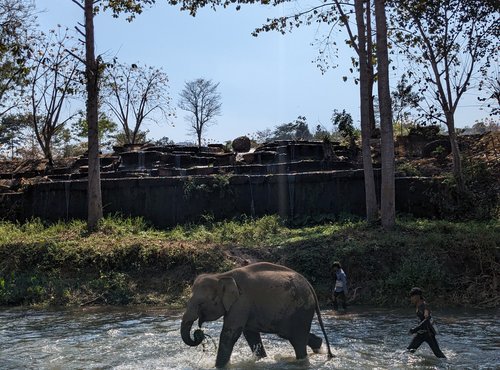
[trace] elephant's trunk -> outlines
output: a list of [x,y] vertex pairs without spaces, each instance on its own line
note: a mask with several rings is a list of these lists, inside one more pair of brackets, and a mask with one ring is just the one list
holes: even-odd
[[197,337],[193,340],[190,333],[194,320],[187,320],[183,318],[181,325],[181,336],[185,344],[186,344],[193,347],[199,345],[203,340],[203,336],[199,336]]

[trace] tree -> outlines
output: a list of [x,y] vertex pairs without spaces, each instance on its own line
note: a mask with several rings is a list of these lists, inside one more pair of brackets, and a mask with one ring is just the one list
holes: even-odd
[[472,127],[465,126],[463,129],[463,132],[470,135],[483,134],[490,132],[500,132],[500,122],[490,117],[491,118],[485,118],[481,120],[477,120]]
[[27,83],[26,76],[29,70],[26,65],[26,60],[30,57],[31,53],[30,45],[32,42],[31,28],[34,23],[34,2],[25,0],[0,0],[0,117],[9,112],[20,105],[21,101],[21,96]]
[[273,134],[271,129],[270,128],[266,128],[266,129],[258,131],[254,134],[253,133],[252,138],[255,142],[260,143],[264,143],[269,142],[273,140]]
[[[115,145],[119,146],[123,146],[129,144],[128,140],[124,132],[120,131],[113,135],[114,143]],[[147,141],[147,135],[150,131],[139,131],[137,134],[136,140],[136,144],[145,144]]]
[[36,137],[44,156],[48,160],[49,165],[53,165],[53,157],[52,146],[54,137],[63,129],[67,122],[73,118],[75,114],[66,114],[68,100],[79,91],[79,82],[77,75],[79,68],[79,59],[72,57],[78,52],[76,48],[69,49],[68,44],[71,40],[66,30],[62,33],[54,31],[50,31],[49,35],[41,34],[33,54],[29,76],[29,105],[31,121]]
[[17,148],[21,146],[25,140],[27,136],[25,132],[28,127],[29,127],[31,120],[29,116],[18,114],[6,114],[1,117],[0,124],[0,147],[4,153],[9,153],[11,159],[14,159],[17,152]]
[[483,102],[488,101],[487,106],[491,110],[490,115],[493,116],[500,116],[500,77],[498,69],[499,66],[497,64],[497,70],[490,74],[492,75],[485,76],[481,82],[480,89],[485,90],[488,96],[484,97],[478,97],[478,100]]
[[[298,116],[294,121],[276,126],[274,130],[270,134],[266,141],[281,140],[310,140],[313,136],[310,132],[307,124],[307,120],[305,116]],[[266,134],[262,132],[261,135]]]
[[117,64],[107,69],[107,77],[103,87],[106,92],[104,102],[122,125],[127,144],[135,144],[137,140],[137,136],[141,127],[147,119],[157,122],[159,120],[154,115],[157,111],[164,120],[168,120],[173,114],[170,108],[170,98],[168,92],[168,76],[160,69],[149,67],[141,67],[135,64],[130,65],[120,64]]
[[[98,139],[101,146],[108,147],[111,145],[111,139],[118,129],[118,125],[110,119],[104,112],[99,113],[98,128]],[[88,138],[88,124],[85,118],[82,117],[72,124],[72,130],[75,136],[80,139],[84,139]],[[83,114],[83,112],[80,113]]]
[[332,124],[338,129],[338,131],[343,138],[348,141],[351,148],[355,147],[355,141],[357,137],[357,131],[354,126],[353,120],[351,115],[344,110],[341,112],[335,109],[331,119]]
[[187,111],[190,114],[186,116],[186,120],[190,123],[190,127],[197,136],[198,146],[201,146],[202,133],[207,126],[214,121],[215,117],[221,114],[221,96],[217,90],[220,83],[214,83],[210,80],[206,80],[201,78],[192,81],[186,82],[184,88],[180,94],[180,99],[178,105],[180,109]]
[[[373,70],[371,54],[371,16],[370,1],[367,2],[366,9],[363,0],[354,0],[357,31],[357,44],[355,33],[350,30],[348,19],[344,16],[344,24],[349,34],[350,40],[358,56],[359,72],[360,100],[360,111],[362,146],[362,157],[364,174],[366,213],[368,222],[374,222],[378,217],[378,210],[372,161],[370,139],[372,135],[371,113],[372,109],[370,105],[372,90],[372,82]],[[338,3],[336,8],[341,9]]]
[[437,119],[447,125],[453,157],[453,171],[459,190],[465,190],[463,178],[460,153],[457,141],[455,126],[455,112],[465,92],[471,88],[475,77],[486,76],[492,62],[498,59],[500,24],[498,16],[499,7],[497,2],[480,0],[442,0],[422,1],[405,0],[390,2],[394,7],[393,13],[401,29],[395,34],[401,50],[411,61],[410,66],[411,75],[421,87],[420,91],[425,97],[428,104],[425,114],[428,119]]
[[85,71],[87,98],[86,111],[86,117],[88,126],[88,207],[87,228],[91,231],[96,229],[99,221],[103,217],[102,202],[102,196],[100,182],[100,165],[99,156],[98,121],[99,82],[104,65],[101,57],[96,58],[95,53],[94,18],[94,14],[99,11],[99,4],[104,9],[111,9],[115,18],[121,13],[129,13],[128,20],[132,20],[136,14],[140,14],[145,5],[154,4],[155,0],[82,0],[72,0],[73,3],[80,7],[84,14],[84,25],[79,25],[85,29],[77,29],[85,39]]
[[382,226],[386,229],[390,229],[394,227],[395,223],[395,170],[394,141],[392,115],[392,108],[390,92],[389,75],[389,62],[387,22],[386,17],[385,0],[375,0],[376,36],[376,42],[377,48],[376,53],[378,61],[377,67],[378,83],[378,95],[380,110],[381,148],[381,220]]
[[319,124],[315,127],[315,131],[313,135],[313,139],[316,140],[327,141],[329,142],[333,140],[334,136],[333,134],[328,131],[325,127]]
[[154,144],[157,146],[165,146],[174,145],[175,143],[174,141],[165,136],[155,141]]
[[400,135],[403,135],[403,129],[406,124],[407,127],[411,109],[419,108],[419,104],[422,99],[420,95],[413,91],[413,85],[409,84],[406,76],[404,73],[398,82],[395,90],[391,92],[392,109],[394,116],[394,125],[399,124],[400,126]]

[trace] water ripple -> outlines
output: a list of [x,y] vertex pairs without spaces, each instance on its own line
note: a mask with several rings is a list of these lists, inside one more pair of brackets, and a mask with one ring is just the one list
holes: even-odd
[[[205,323],[204,332],[215,339],[195,348],[184,345],[179,334],[181,313],[149,308],[99,308],[80,310],[39,311],[30,309],[12,309],[0,310],[0,369],[152,369],[195,370],[214,368],[217,344],[222,322]],[[437,359],[424,343],[415,355],[407,353],[405,349],[411,338],[406,334],[409,328],[415,324],[412,310],[387,310],[353,307],[348,314],[336,315],[330,311],[322,312],[323,318],[335,358],[328,361],[326,354],[311,354],[305,361],[296,361],[292,347],[288,342],[273,335],[263,335],[263,342],[268,354],[267,358],[257,361],[243,339],[237,342],[231,360],[230,369],[254,370],[354,369],[498,369],[500,362],[500,326],[497,312],[480,312],[460,311],[439,315],[439,342],[448,359]],[[311,330],[321,336],[319,325],[314,320]]]

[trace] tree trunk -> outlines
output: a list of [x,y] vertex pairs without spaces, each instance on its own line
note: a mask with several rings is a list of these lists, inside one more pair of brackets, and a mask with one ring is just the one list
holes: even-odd
[[[367,221],[371,223],[376,221],[378,217],[378,210],[371,152],[370,140],[371,136],[370,103],[371,96],[369,80],[369,73],[371,61],[366,50],[366,31],[364,19],[364,10],[363,6],[364,0],[355,0],[356,21],[358,30],[359,46],[359,50],[358,55],[359,59],[360,81],[360,109],[361,125],[362,147],[362,154],[364,174],[365,192],[365,200]],[[367,11],[370,11],[369,1],[367,7]]]
[[375,0],[376,33],[377,37],[378,83],[378,90],[380,113],[381,141],[381,160],[382,164],[381,179],[381,219],[382,225],[385,229],[389,229],[393,227],[395,223],[395,183],[394,174],[395,170],[394,157],[394,141],[392,119],[392,113],[389,80],[389,64],[387,34],[387,28],[385,6],[385,0]]
[[457,140],[457,137],[454,125],[454,114],[449,111],[446,115],[446,122],[448,130],[451,149],[452,153],[453,163],[453,174],[459,190],[461,192],[465,191],[465,185],[463,177],[462,166],[460,152]]
[[45,158],[46,159],[48,160],[48,165],[51,169],[54,165],[52,152],[51,146],[51,142],[50,144],[51,139],[49,138],[45,138],[44,142],[43,150]]
[[100,177],[99,142],[98,133],[98,88],[99,68],[95,57],[94,44],[94,35],[93,12],[94,0],[85,0],[84,8],[85,18],[86,69],[87,110],[88,134],[88,194],[88,211],[87,226],[90,231],[97,229],[99,220],[103,217]]

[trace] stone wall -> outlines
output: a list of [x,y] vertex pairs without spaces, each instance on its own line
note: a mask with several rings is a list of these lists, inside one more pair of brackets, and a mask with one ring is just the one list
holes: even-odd
[[[113,214],[118,213],[124,216],[141,216],[159,227],[164,227],[192,221],[197,222],[204,214],[211,214],[217,219],[230,218],[244,214],[251,216],[260,216],[268,214],[278,214],[284,217],[301,217],[325,214],[336,214],[347,213],[364,216],[365,208],[363,170],[347,171],[266,175],[228,175],[187,177],[157,177],[110,179],[102,179],[102,187],[104,214]],[[87,208],[86,199],[87,180],[43,183],[29,187],[24,193],[5,195],[0,201],[2,218],[21,220],[37,217],[52,221],[77,218],[86,219]],[[416,216],[435,217],[434,210],[428,199],[426,190],[431,186],[432,179],[410,178],[400,178],[396,180],[397,202],[397,211],[412,213]]]

